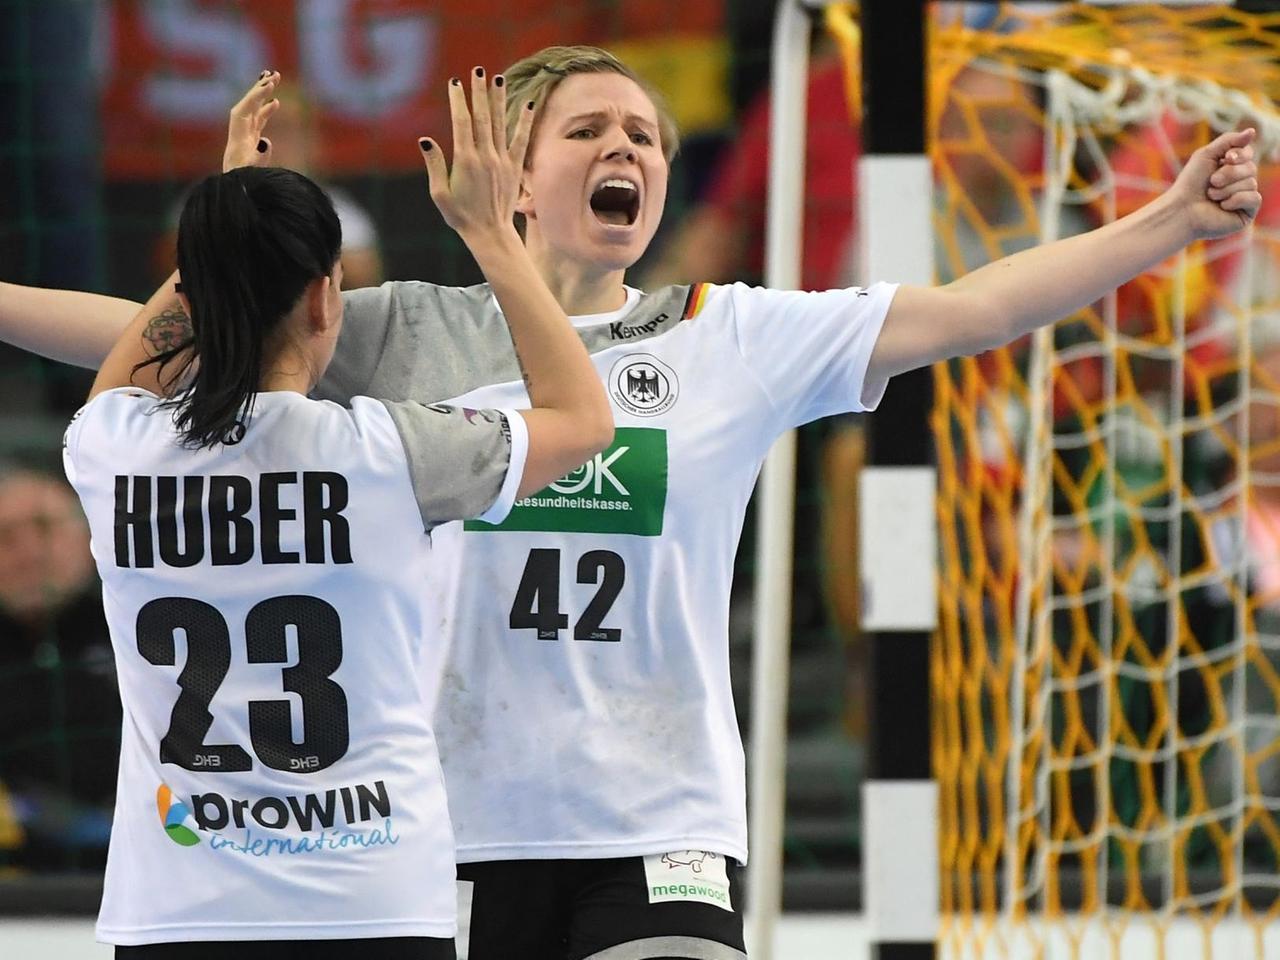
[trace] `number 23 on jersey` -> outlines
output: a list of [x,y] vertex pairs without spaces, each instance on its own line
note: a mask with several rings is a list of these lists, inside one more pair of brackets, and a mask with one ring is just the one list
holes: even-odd
[[[312,596],[289,595],[262,600],[249,611],[244,626],[246,656],[250,664],[289,663],[286,633],[291,625],[297,632],[298,662],[281,670],[282,688],[300,699],[304,736],[300,743],[293,740],[292,705],[288,699],[254,700],[247,702],[251,745],[258,759],[267,766],[282,771],[309,773],[326,769],[346,754],[350,743],[347,695],[331,677],[342,662],[342,633],[339,615],[331,604]],[[135,625],[139,654],[156,667],[176,665],[176,633],[181,630],[186,638],[187,656],[177,681],[181,691],[172,708],[169,727],[160,743],[160,761],[207,772],[240,772],[252,769],[253,759],[242,745],[204,743],[214,719],[209,707],[231,668],[232,647],[228,623],[216,607],[197,599],[165,596],[148,602],[139,611]]]

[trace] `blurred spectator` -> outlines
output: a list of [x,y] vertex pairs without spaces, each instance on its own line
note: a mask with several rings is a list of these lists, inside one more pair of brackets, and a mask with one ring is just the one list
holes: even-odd
[[[320,182],[332,200],[342,228],[343,288],[348,289],[380,285],[385,280],[376,226],[370,216],[348,192],[323,181],[322,173],[317,175],[319,148],[311,106],[297,90],[285,88],[280,92],[280,106],[268,123],[266,134],[272,143],[272,164],[307,174]],[[174,269],[178,219],[183,205],[180,201],[170,212],[166,231],[158,241],[154,253],[156,283],[163,281]]]
[[89,549],[89,531],[72,491],[59,478],[26,470],[0,474],[0,777],[26,841],[18,849],[0,853],[0,862],[32,868],[66,868],[100,863],[105,850],[114,790],[121,712],[115,681],[110,641]]
[[[946,283],[985,264],[1039,243],[1038,190],[1042,182],[1044,127],[1040,88],[1003,69],[964,66],[950,77],[932,136],[932,153],[935,171],[935,204],[941,219],[935,256],[939,282]],[[1089,225],[1082,221],[1062,224],[1059,235],[1083,231]]]
[[[714,168],[705,200],[691,210],[640,284],[647,290],[678,282],[763,281],[770,108],[767,89],[745,110],[739,134]],[[854,183],[860,148],[859,132],[848,101],[844,61],[832,51],[817,54],[811,66],[808,88],[804,228],[801,288],[818,290],[851,285],[856,232]]]

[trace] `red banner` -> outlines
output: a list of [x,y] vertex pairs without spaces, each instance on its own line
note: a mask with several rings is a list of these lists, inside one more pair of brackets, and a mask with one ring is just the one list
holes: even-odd
[[480,63],[494,71],[539,48],[554,43],[662,43],[664,38],[721,35],[724,0],[628,0],[623,4],[576,0],[260,0],[242,3],[212,0],[119,0],[106,6],[107,73],[103,104],[106,174],[113,179],[187,178],[215,170],[221,156],[228,110],[263,68],[278,69],[308,100],[319,168],[338,175],[419,169],[417,137],[426,133],[447,142],[448,122],[444,92],[446,81]]

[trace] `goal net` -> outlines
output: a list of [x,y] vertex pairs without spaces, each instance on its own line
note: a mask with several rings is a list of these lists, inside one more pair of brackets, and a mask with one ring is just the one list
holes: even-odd
[[[934,768],[941,787],[944,948],[960,957],[1280,957],[1280,783],[1280,298],[1274,194],[1254,227],[1226,240],[1198,243],[1055,327],[995,352],[937,366],[933,424],[938,446],[941,613],[933,660]],[[944,281],[1018,249],[1108,223],[1160,195],[1193,150],[1224,130],[1255,126],[1265,154],[1280,144],[1280,118],[1270,101],[1280,90],[1280,17],[1219,7],[1040,5],[1030,12],[1005,3],[978,29],[956,22],[936,24],[929,49],[930,147],[936,172],[937,261]],[[1262,190],[1280,185],[1274,169],[1264,165]]]

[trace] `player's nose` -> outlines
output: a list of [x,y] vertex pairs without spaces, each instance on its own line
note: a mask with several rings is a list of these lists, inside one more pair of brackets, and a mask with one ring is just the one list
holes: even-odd
[[624,159],[633,163],[638,157],[635,145],[626,131],[620,128],[611,128],[601,139],[605,159]]

